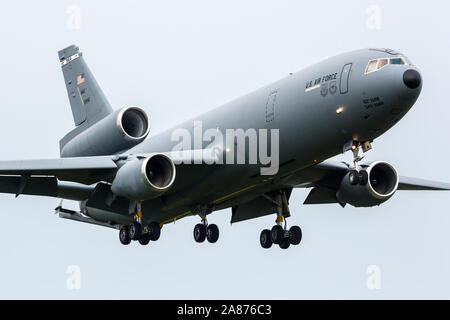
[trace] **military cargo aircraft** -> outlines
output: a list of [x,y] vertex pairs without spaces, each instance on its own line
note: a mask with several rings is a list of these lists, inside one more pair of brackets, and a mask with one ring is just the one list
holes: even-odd
[[[127,246],[133,239],[143,245],[159,239],[162,226],[188,216],[199,216],[199,221],[193,232],[195,241],[215,243],[219,237],[219,228],[207,220],[209,213],[231,207],[231,223],[274,214],[275,226],[260,233],[260,245],[269,249],[274,243],[283,249],[301,243],[302,231],[298,225],[288,228],[287,219],[290,215],[289,198],[295,188],[312,188],[303,204],[318,204],[335,203],[341,206],[370,207],[379,205],[391,198],[397,190],[450,190],[450,184],[401,176],[389,162],[383,160],[363,163],[360,153],[370,151],[374,140],[399,122],[415,103],[422,89],[422,78],[418,68],[403,54],[389,49],[362,49],[328,58],[166,131],[146,139],[150,131],[150,120],[142,108],[129,106],[114,111],[95,79],[77,46],[73,45],[58,52],[74,120],[75,128],[60,140],[60,159],[0,161],[0,192],[21,195],[46,196],[79,201],[80,211],[64,209],[61,204],[55,209],[61,218],[118,229],[120,242]],[[350,163],[332,162],[329,158],[348,151],[351,158]]]

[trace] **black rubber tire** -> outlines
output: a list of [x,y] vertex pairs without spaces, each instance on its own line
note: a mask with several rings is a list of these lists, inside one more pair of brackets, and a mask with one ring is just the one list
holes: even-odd
[[195,226],[194,229],[193,233],[195,241],[199,243],[201,243],[205,241],[206,237],[206,227],[205,225],[200,223]]
[[160,238],[161,230],[160,224],[156,222],[152,222],[148,225],[150,240],[155,241],[156,241]]
[[282,226],[278,225],[275,225],[271,230],[271,241],[275,244],[280,244],[284,237],[284,234],[285,232]]
[[150,242],[151,238],[150,240],[150,234],[146,233],[146,234],[141,235],[140,239],[138,240],[141,245],[146,245]]
[[359,184],[363,186],[365,186],[368,182],[368,174],[366,170],[361,170],[359,173]]
[[282,249],[288,249],[290,246],[290,242],[288,238],[283,239],[280,243],[279,246]]
[[302,237],[302,231],[300,227],[298,226],[292,226],[289,231],[290,236],[289,238],[290,244],[295,245],[299,245],[301,241]]
[[129,233],[128,226],[121,226],[119,232],[119,239],[122,245],[127,245],[131,243],[131,237],[130,239]]
[[139,240],[141,236],[142,232],[142,227],[140,223],[136,221],[135,221],[129,225],[129,233],[131,240]]
[[218,226],[214,224],[209,224],[206,230],[206,239],[207,237],[208,242],[213,243],[217,242],[217,241],[219,237],[219,230]]
[[260,243],[262,248],[267,249],[271,247],[273,243],[271,239],[271,231],[267,229],[265,229],[261,231],[260,238]]
[[349,181],[351,185],[355,185],[359,183],[359,174],[357,170],[351,170],[349,174]]

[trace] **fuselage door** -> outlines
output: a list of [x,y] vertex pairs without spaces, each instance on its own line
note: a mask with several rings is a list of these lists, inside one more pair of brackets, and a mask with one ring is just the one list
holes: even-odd
[[343,94],[347,93],[349,89],[349,85],[348,85],[350,73],[352,65],[352,63],[348,63],[343,66],[343,67],[340,78],[340,93]]
[[275,110],[277,95],[277,91],[275,90],[269,94],[266,104],[266,123],[271,122],[274,120],[275,116]]

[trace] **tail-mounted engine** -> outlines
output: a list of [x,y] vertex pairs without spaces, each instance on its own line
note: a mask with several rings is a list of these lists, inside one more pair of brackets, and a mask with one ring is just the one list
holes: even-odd
[[130,148],[142,142],[147,136],[150,130],[150,122],[148,117],[142,109],[134,106],[128,106],[112,113],[88,128],[76,136],[64,145],[61,151],[61,157],[97,156],[113,154]]

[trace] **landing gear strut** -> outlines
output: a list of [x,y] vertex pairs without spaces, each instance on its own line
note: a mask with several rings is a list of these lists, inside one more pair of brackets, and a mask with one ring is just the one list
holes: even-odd
[[204,242],[206,238],[210,243],[216,243],[219,237],[219,229],[217,225],[213,224],[208,224],[206,216],[208,214],[212,211],[211,208],[202,207],[200,210],[200,216],[202,220],[201,223],[197,224],[194,228],[193,234],[194,236],[194,240],[199,243]]
[[302,232],[300,226],[292,226],[289,230],[287,227],[287,222],[285,217],[290,216],[289,208],[285,191],[282,190],[276,193],[276,200],[270,199],[275,202],[277,206],[277,213],[276,224],[271,230],[265,229],[261,232],[260,237],[260,243],[262,247],[266,249],[270,248],[273,244],[277,244],[280,248],[285,249],[289,248],[290,245],[296,245],[300,244],[302,236]]
[[136,214],[134,217],[134,221],[129,225],[125,225],[120,227],[119,235],[119,239],[122,244],[126,245],[130,244],[132,240],[137,241],[142,245],[147,245],[151,241],[155,241],[159,239],[161,231],[161,227],[159,223],[153,222],[147,225],[143,225],[142,220],[142,201],[137,201],[136,210]]
[[349,177],[349,181],[351,185],[355,185],[359,184],[362,185],[366,185],[368,181],[368,174],[366,170],[361,169],[358,163],[365,157],[359,155],[359,151],[362,147],[363,152],[366,152],[371,149],[371,145],[369,141],[367,141],[362,144],[358,141],[353,141],[351,146],[351,150],[353,154],[353,158],[354,168],[350,170]]

